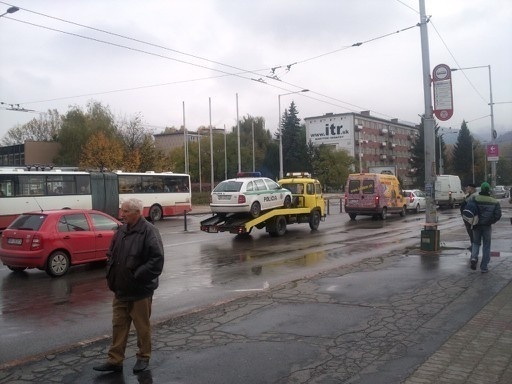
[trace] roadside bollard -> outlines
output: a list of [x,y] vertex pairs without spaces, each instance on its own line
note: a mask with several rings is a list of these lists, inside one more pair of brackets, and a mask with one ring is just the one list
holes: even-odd
[[187,212],[185,209],[184,214],[184,231],[187,231]]

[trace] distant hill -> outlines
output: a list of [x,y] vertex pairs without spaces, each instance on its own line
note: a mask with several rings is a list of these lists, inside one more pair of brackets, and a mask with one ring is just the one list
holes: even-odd
[[500,144],[511,144],[512,142],[512,131],[508,131],[498,137],[496,141]]
[[[497,137],[496,142],[499,144],[512,144],[512,131],[507,131]],[[443,140],[446,144],[450,145],[454,145],[457,141],[458,134],[443,135]],[[481,143],[490,141],[489,135],[473,134],[474,139],[480,141]]]

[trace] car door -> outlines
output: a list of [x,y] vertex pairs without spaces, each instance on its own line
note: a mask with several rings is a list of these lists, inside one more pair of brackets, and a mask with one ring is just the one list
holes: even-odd
[[421,210],[426,210],[426,196],[424,192],[422,191],[417,191],[417,196],[419,197],[420,205]]
[[262,210],[267,210],[271,208],[272,208],[271,202],[269,198],[269,192],[264,180],[262,179],[255,179],[256,180],[253,180],[254,189],[256,192],[258,202],[259,201]]
[[268,205],[268,209],[279,207],[283,206],[284,192],[283,194],[279,184],[270,179],[264,179],[268,192],[266,198]]
[[84,213],[76,213],[72,214],[64,214],[59,218],[57,235],[60,241],[70,254],[71,256],[72,264],[80,263],[95,257],[95,236]]
[[113,236],[115,232],[118,228],[118,223],[114,220],[108,216],[97,213],[90,213],[89,215],[94,233],[95,239],[95,246],[96,250],[95,255],[95,259],[100,260],[106,260],[106,253],[110,245]]

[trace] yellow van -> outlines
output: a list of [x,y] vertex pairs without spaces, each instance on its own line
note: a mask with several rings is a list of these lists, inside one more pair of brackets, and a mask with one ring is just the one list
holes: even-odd
[[347,212],[353,221],[357,215],[368,215],[385,220],[389,214],[399,214],[403,217],[406,213],[407,204],[402,189],[396,176],[388,174],[366,173],[350,174],[346,182],[344,204],[346,214]]

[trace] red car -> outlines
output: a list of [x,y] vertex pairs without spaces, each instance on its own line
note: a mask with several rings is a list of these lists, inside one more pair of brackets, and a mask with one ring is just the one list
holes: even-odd
[[37,268],[46,271],[51,277],[60,277],[68,271],[70,266],[85,263],[106,260],[106,254],[114,234],[122,223],[106,214],[99,211],[82,209],[64,209],[25,213],[17,217],[1,235],[0,252],[0,261],[13,271],[22,271],[28,268]]

